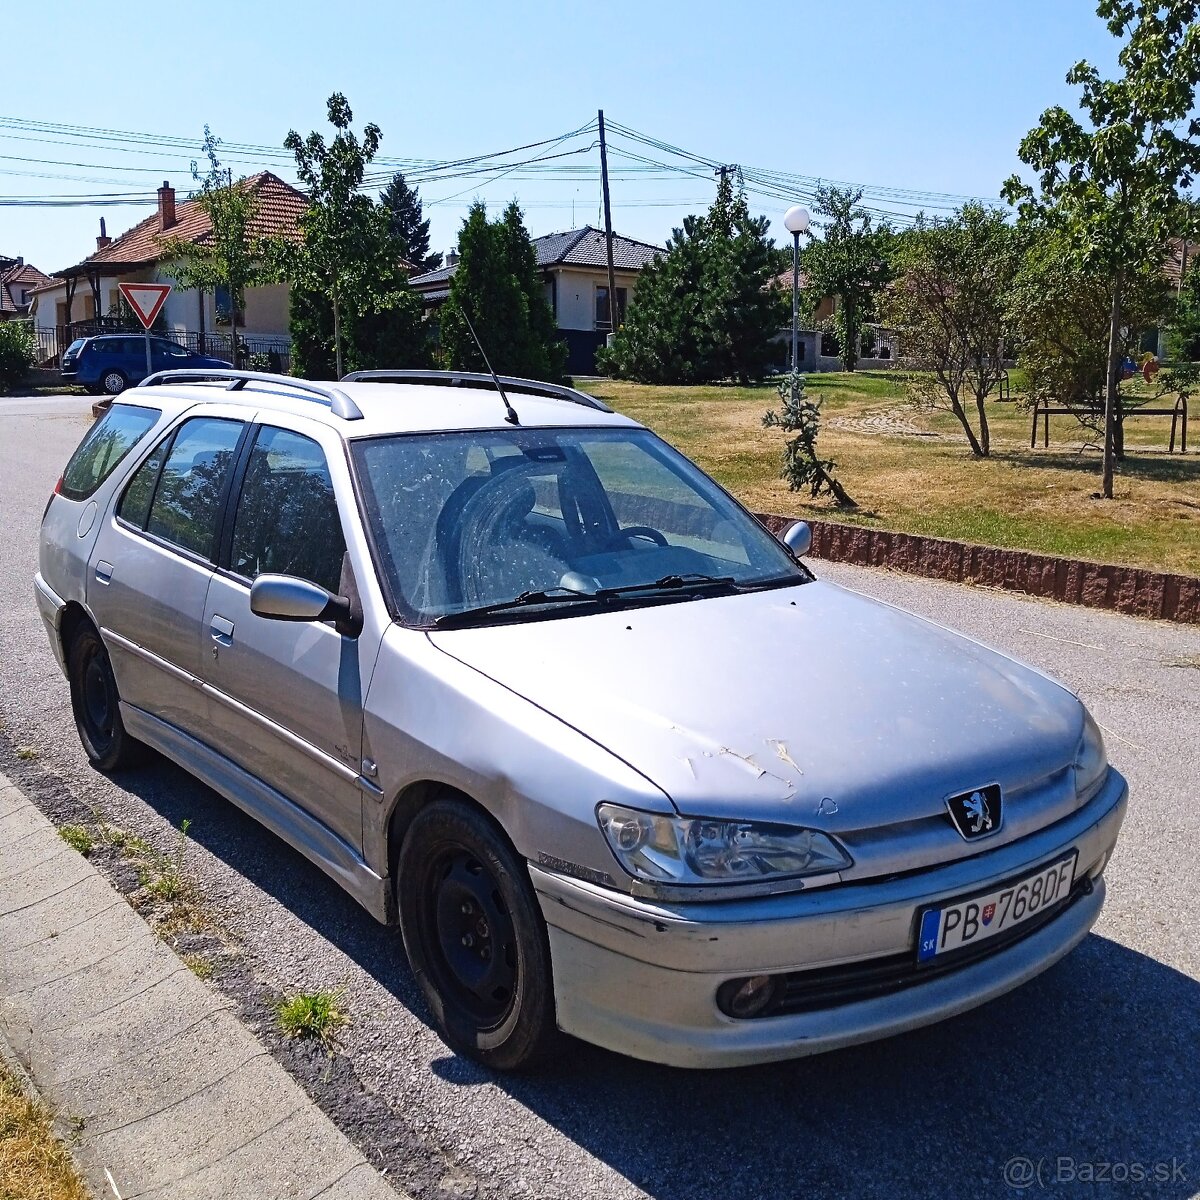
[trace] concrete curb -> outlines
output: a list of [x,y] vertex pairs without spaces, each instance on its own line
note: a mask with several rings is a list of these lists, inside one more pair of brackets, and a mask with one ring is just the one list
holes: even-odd
[[1164,572],[967,543],[921,535],[760,512],[755,516],[776,534],[797,519],[806,519],[813,531],[812,556],[864,566],[885,567],[925,577],[978,584],[1089,607],[1113,610],[1126,614],[1185,623],[1200,623],[1200,578]]
[[227,1001],[198,981],[84,858],[66,846],[51,823],[0,773],[0,1040],[6,1041],[46,1102],[63,1118],[83,1122],[71,1147],[96,1197],[112,1197],[107,1168],[125,1200],[207,1200],[235,1195],[267,1200],[396,1200],[397,1194],[240,1022]]

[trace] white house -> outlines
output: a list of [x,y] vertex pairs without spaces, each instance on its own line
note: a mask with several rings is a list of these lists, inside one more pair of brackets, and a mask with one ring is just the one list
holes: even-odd
[[[545,285],[546,294],[561,334],[568,346],[567,373],[586,375],[595,372],[595,350],[603,345],[612,327],[609,307],[606,238],[602,231],[589,226],[579,229],[545,235],[532,240]],[[614,279],[617,295],[617,318],[620,325],[642,268],[663,252],[662,248],[613,234]],[[449,295],[450,281],[457,267],[457,257],[452,254],[443,268],[411,277],[409,285],[423,296],[426,305],[437,306]]]
[[[119,309],[118,282],[173,282],[170,261],[163,258],[163,242],[176,238],[203,245],[212,235],[211,222],[197,200],[176,201],[175,190],[166,181],[158,191],[157,212],[115,239],[108,237],[102,217],[95,252],[81,262],[58,272],[54,281],[33,290],[33,321],[44,352],[52,342],[59,352],[75,337],[109,326]],[[168,298],[161,318],[163,331],[195,349],[230,357],[228,294],[175,287]],[[285,351],[289,345],[289,285],[281,284],[246,288],[243,310],[238,313],[238,332],[251,352]],[[256,194],[257,206],[252,232],[255,237],[299,238],[299,220],[308,205],[304,195],[270,172],[260,172],[242,182]]]

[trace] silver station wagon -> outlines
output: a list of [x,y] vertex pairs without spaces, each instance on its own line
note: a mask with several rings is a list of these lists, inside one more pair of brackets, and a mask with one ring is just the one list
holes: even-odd
[[1039,672],[932,623],[815,578],[802,562],[809,531],[797,523],[780,542],[706,475],[645,428],[570,388],[477,376],[393,371],[351,376],[337,385],[219,370],[160,374],[124,394],[92,428],[67,466],[43,517],[36,594],[88,757],[101,770],[118,770],[149,745],[194,774],[320,866],[381,922],[396,922],[435,1023],[451,1048],[503,1070],[544,1057],[558,1030],[645,1060],[690,1067],[746,1064],[809,1054],[912,1029],[966,1010],[1026,982],[1078,944],[1097,918],[1128,792],[1077,697]]

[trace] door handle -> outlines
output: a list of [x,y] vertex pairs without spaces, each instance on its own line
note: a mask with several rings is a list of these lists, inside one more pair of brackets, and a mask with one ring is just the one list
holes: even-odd
[[111,581],[114,569],[113,564],[104,560],[97,560],[94,572],[96,580],[101,584],[108,585]]
[[219,615],[213,615],[210,622],[210,633],[213,641],[223,646],[228,646],[232,645],[235,626],[233,622]]

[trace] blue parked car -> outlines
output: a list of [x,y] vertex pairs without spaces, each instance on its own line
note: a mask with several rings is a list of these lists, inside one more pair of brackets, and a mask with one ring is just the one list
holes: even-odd
[[[127,387],[138,383],[147,376],[145,337],[137,334],[113,334],[79,338],[72,342],[62,356],[61,371],[64,381],[81,385],[94,394],[118,395]],[[154,372],[172,368],[229,368],[232,364],[225,360],[194,353],[168,339],[151,337],[151,361]]]

